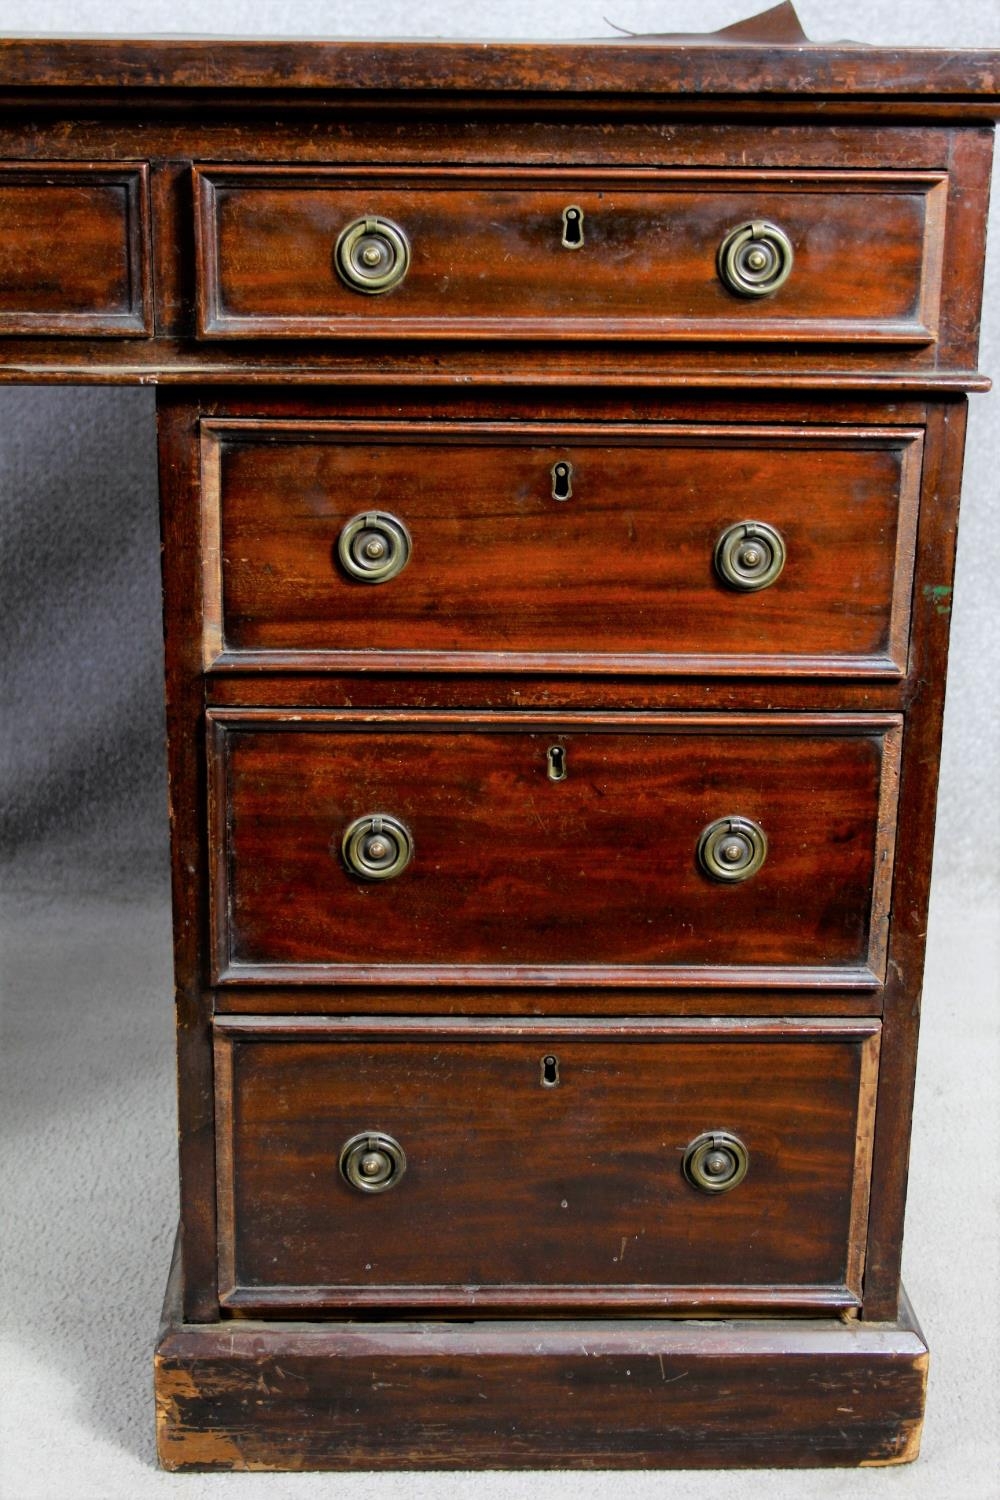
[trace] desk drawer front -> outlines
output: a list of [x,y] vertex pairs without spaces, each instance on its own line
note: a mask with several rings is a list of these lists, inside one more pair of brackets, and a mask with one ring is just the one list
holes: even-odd
[[[904,669],[922,438],[917,430],[593,426],[583,429],[511,424],[233,422],[205,423],[202,432],[204,506],[211,540],[206,578],[207,660],[350,668],[379,662],[397,668],[760,672],[899,675]],[[409,554],[398,574],[359,579],[341,554],[341,539],[365,512],[391,518],[405,529]],[[719,547],[749,521],[777,530],[784,565],[772,582],[727,578]]]
[[[759,1308],[836,1310],[859,1301],[878,1027],[875,1022],[504,1022],[348,1023],[226,1018],[217,1035],[222,1295],[231,1306],[260,1309],[419,1306],[540,1308]],[[363,1146],[399,1152],[374,1192],[351,1185],[348,1144],[360,1135]],[[699,1139],[707,1135],[719,1178],[717,1191],[697,1186]],[[730,1170],[742,1149],[744,1176]]]
[[[273,168],[204,166],[196,170],[200,332],[203,337],[379,335],[397,337],[562,337],[931,343],[937,331],[946,178],[942,173],[719,171],[520,172],[510,168],[441,172],[429,169]],[[732,290],[725,280],[725,247],[734,233],[763,224],[759,239],[733,252],[753,283],[753,256],[775,263],[775,291],[760,295]],[[374,295],[357,289],[344,266],[354,226],[359,226],[356,256],[371,255],[373,277],[400,278]]]
[[267,981],[522,983],[548,979],[573,982],[874,985],[882,971],[883,928],[890,875],[899,731],[896,718],[661,716],[503,719],[502,715],[390,717],[380,724],[350,715],[237,711],[213,714],[212,796],[216,882],[214,909],[217,977],[224,982]]
[[146,165],[79,163],[0,164],[0,334],[103,336],[149,336],[153,333],[148,211],[148,179]]

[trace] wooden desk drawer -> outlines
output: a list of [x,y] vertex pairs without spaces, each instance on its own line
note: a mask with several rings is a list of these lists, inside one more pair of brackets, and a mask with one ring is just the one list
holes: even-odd
[[[202,428],[203,502],[207,537],[205,664],[280,663],[283,667],[601,671],[900,675],[904,672],[922,441],[918,430],[667,425],[563,427],[535,424],[247,421],[206,422]],[[766,567],[742,576],[731,555],[748,522],[763,522],[778,534],[755,545],[781,569],[770,583]],[[369,532],[391,566],[395,527],[402,528],[401,570],[364,572],[351,558]]]
[[0,164],[0,334],[92,336],[152,336],[152,293],[149,248],[148,169],[144,163],[35,163]]
[[[221,1291],[225,1304],[250,1310],[381,1308],[640,1309],[830,1311],[859,1304],[879,1027],[874,1021],[555,1022],[463,1021],[375,1022],[227,1017],[216,1022]],[[362,1156],[371,1152],[376,1191],[352,1186],[349,1176],[367,1183]]]
[[[205,165],[195,170],[201,337],[529,337],[928,344],[937,332],[946,174],[936,172],[864,171],[560,170],[390,168],[240,167]],[[768,260],[763,283],[792,265],[785,281],[767,296],[733,292],[724,282],[718,256],[727,237],[747,225],[775,225],[790,246],[791,261],[769,229],[735,253]],[[355,289],[341,263],[369,253],[374,257],[373,276],[402,275],[397,284],[374,295]]]
[[216,710],[210,715],[216,977],[221,982],[582,983],[876,986],[882,976],[900,731],[896,716],[578,715],[367,715],[269,710]]

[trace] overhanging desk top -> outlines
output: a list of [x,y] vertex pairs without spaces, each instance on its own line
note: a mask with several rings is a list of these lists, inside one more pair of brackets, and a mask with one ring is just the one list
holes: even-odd
[[[41,304],[22,314],[12,282],[31,278],[38,246],[7,242],[0,251],[0,380],[165,383],[295,381],[440,385],[592,384],[607,377],[629,384],[875,390],[984,389],[974,353],[992,122],[1000,110],[1000,53],[878,48],[769,38],[801,35],[787,6],[712,38],[634,38],[554,43],[61,38],[0,39],[0,158],[5,213],[17,226],[20,205],[55,171],[38,236],[51,239],[71,198],[90,224],[95,210],[107,241],[91,246],[94,316],[86,318],[87,285],[48,319]],[[580,175],[616,171],[619,185],[702,167],[710,189],[758,167],[774,187],[782,175],[812,186],[834,166],[828,125],[838,119],[835,166],[855,174],[852,189],[869,173],[903,186],[903,168],[941,174],[941,191],[927,193],[926,273],[940,288],[941,326],[925,344],[888,319],[875,345],[847,349],[847,324],[827,341],[793,319],[773,341],[747,328],[723,346],[697,321],[596,326],[566,318],[557,326],[426,318],[409,328],[352,325],[339,340],[334,323],[288,325],[212,320],[210,173],[198,185],[198,166],[317,168],[316,195],[348,166],[414,172],[480,169],[484,186],[515,179],[572,190]],[[50,274],[63,283],[88,274],[67,263]],[[447,362],[427,352],[442,341],[450,345]],[[501,340],[503,362],[486,349]],[[845,225],[845,255],[855,229]],[[117,255],[116,283],[107,269]]]
[[0,91],[15,98],[34,90],[79,93],[89,97],[109,91],[124,91],[126,104],[177,92],[203,105],[207,95],[226,94],[218,103],[230,107],[233,93],[288,97],[316,104],[345,103],[339,95],[382,95],[419,102],[421,96],[492,95],[531,96],[533,105],[546,98],[637,100],[705,113],[740,100],[756,109],[781,105],[809,113],[828,113],[831,103],[853,110],[903,112],[912,104],[943,114],[993,119],[1000,99],[1000,53],[992,51],[873,47],[850,43],[748,41],[743,39],[628,37],[559,41],[462,41],[278,39],[41,37],[0,39]]
[[161,1460],[172,1468],[607,1467],[892,1463],[916,1456],[927,1353],[899,1283],[903,1214],[966,393],[988,385],[977,367],[993,122],[1000,113],[1000,54],[814,45],[785,6],[714,37],[537,43],[26,39],[0,41],[0,380],[171,384],[158,393],[178,1023],[181,1229],[157,1360]]

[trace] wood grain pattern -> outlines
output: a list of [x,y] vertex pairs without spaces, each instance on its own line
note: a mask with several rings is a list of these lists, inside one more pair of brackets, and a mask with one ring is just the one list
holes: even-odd
[[[859,1304],[871,1119],[860,1120],[859,1098],[870,1093],[878,1022],[766,1026],[718,1020],[714,1026],[531,1022],[364,1027],[331,1023],[284,1027],[272,1021],[254,1032],[251,1021],[217,1027],[221,1298],[242,1309],[379,1307],[564,1309],[831,1310]],[[409,1164],[398,1186],[374,1197],[361,1194],[340,1177],[336,1161],[343,1142],[363,1130],[385,1130],[402,1143]],[[709,1130],[733,1131],[750,1150],[750,1169],[743,1183],[725,1195],[702,1194],[687,1183],[680,1166],[689,1141]],[[559,1084],[542,1085],[542,1057],[557,1056]]]
[[[251,661],[283,669],[518,670],[902,675],[905,671],[913,540],[921,461],[920,430],[633,425],[547,428],[541,424],[296,422],[276,420],[204,422],[201,427],[206,611],[206,667]],[[339,567],[335,546],[341,529],[357,512],[381,507],[404,520],[413,539],[413,557],[403,573],[383,586],[360,585]],[[778,584],[757,593],[741,593],[723,584],[711,564],[716,541],[726,527],[745,519],[767,520],[784,537],[789,557]],[[559,460],[572,465],[572,498],[553,500],[552,467]]]
[[0,163],[0,334],[57,335],[88,338],[146,336],[153,334],[148,167],[142,162],[26,162]]
[[[526,382],[591,388],[597,382],[711,388],[725,382],[759,390],[794,387],[911,390],[985,388],[975,368],[982,271],[981,236],[988,191],[992,131],[963,124],[938,128],[913,113],[887,126],[876,105],[854,106],[855,118],[838,122],[835,151],[826,121],[808,123],[801,99],[786,117],[758,113],[752,124],[739,117],[738,100],[723,117],[678,94],[651,107],[632,97],[599,98],[589,111],[581,99],[518,104],[514,97],[483,94],[472,112],[466,100],[449,107],[444,93],[397,102],[312,96],[308,111],[288,95],[245,119],[246,97],[171,97],[137,89],[88,110],[79,96],[51,89],[44,109],[25,109],[25,95],[0,114],[0,160],[63,163],[149,160],[156,186],[151,218],[156,306],[156,339],[113,338],[89,348],[65,338],[6,334],[0,342],[0,380],[206,383],[418,384],[515,386]],[[557,345],[505,340],[502,363],[477,344],[454,343],[447,362],[416,340],[398,346],[384,340],[360,350],[344,341],[215,341],[195,338],[191,160],[256,166],[277,163],[358,171],[362,162],[405,176],[413,169],[562,168],[582,180],[591,174],[662,170],[664,163],[704,174],[745,170],[748,148],[759,170],[786,177],[821,172],[888,173],[893,180],[947,175],[941,316],[934,344],[825,345],[737,340],[714,346],[676,342],[569,340]],[[936,261],[927,261],[927,286],[937,279]],[[627,76],[631,53],[619,59]],[[114,103],[111,134],[107,104]]]
[[[780,7],[758,36],[548,44],[0,40],[0,381],[156,382],[160,423],[179,1077],[182,1247],[156,1363],[162,1458],[168,1467],[626,1467],[900,1462],[916,1456],[927,1352],[900,1291],[899,1270],[965,404],[961,393],[988,386],[976,369],[993,121],[1000,115],[1000,55],[794,44]],[[414,561],[393,587],[345,592],[329,553],[360,483],[413,526]],[[733,495],[761,497],[791,547],[781,586],[752,598],[719,595],[709,557]],[[411,274],[386,298],[358,298],[339,284],[330,257],[344,219],[377,212],[400,219],[413,239]],[[720,287],[715,249],[733,223],[766,216],[789,230],[797,265],[774,299],[743,303]],[[393,887],[352,884],[337,858],[344,820],[384,808],[412,822],[417,860]],[[412,1152],[407,1179],[384,1199],[350,1199],[335,1170],[340,1138],[375,1110]],[[704,1200],[685,1187],[676,1156],[707,1119],[751,1134],[752,1172],[732,1197]],[[757,817],[771,840],[765,868],[746,886],[709,887],[694,865],[696,835],[712,816]],[[568,455],[578,482],[558,515],[535,474]],[[563,207],[585,209],[584,249],[560,246]],[[560,1085],[541,1089],[541,1048],[560,1056]],[[544,775],[551,743],[569,754],[565,784]]]
[[[929,343],[936,336],[946,178],[938,174],[836,174],[643,172],[635,174],[453,170],[446,175],[415,167],[403,176],[391,169],[250,168],[205,166],[195,171],[199,325],[201,337],[344,337],[712,339]],[[796,260],[787,283],[770,298],[738,298],[726,289],[716,272],[716,252],[729,230],[757,218],[776,221],[791,238]],[[380,297],[363,296],[340,283],[334,265],[334,247],[344,227],[374,213],[401,226],[410,240],[412,262],[402,284]],[[576,252],[562,248],[563,210],[569,202],[584,210],[585,245]]]
[[921,112],[937,105],[968,119],[978,101],[995,119],[1000,109],[1000,52],[987,49],[876,48],[841,43],[709,45],[704,38],[614,37],[572,41],[376,41],[225,38],[200,39],[175,36],[157,39],[5,38],[0,41],[0,89],[81,89],[89,93],[132,90],[146,103],[150,90],[181,90],[207,108],[215,90],[235,90],[248,105],[260,103],[253,95],[301,91],[344,107],[341,91],[381,96],[427,93],[477,94],[502,100],[509,93],[525,92],[534,106],[547,95],[634,97],[641,94],[676,105],[705,97],[703,106],[718,110],[722,102],[745,97],[759,113],[762,96],[793,101],[797,112],[822,111],[827,100],[843,99],[864,105],[920,100]]
[[157,413],[161,516],[168,769],[177,1055],[180,1191],[179,1241],[184,1258],[183,1315],[188,1321],[207,1321],[217,1316],[214,1101],[210,1025],[213,1003],[204,983],[208,969],[208,926],[204,888],[208,875],[204,822],[206,811],[204,732],[204,689],[199,646],[202,629],[199,581],[201,564],[198,532],[187,523],[189,515],[197,514],[199,474],[193,455],[190,413],[180,406],[160,404]]
[[894,1318],[899,1294],[910,1136],[934,838],[934,813],[937,790],[959,506],[940,503],[946,495],[958,499],[965,443],[967,414],[965,402],[936,409],[929,418],[928,441],[934,459],[926,476],[919,534],[912,651],[917,692],[906,720],[898,818],[899,846],[909,848],[908,858],[899,861],[895,880],[886,978],[887,1046],[882,1056],[877,1104],[870,1247],[866,1275],[866,1316]]
[[[574,978],[579,970],[606,981],[680,982],[704,965],[704,982],[766,982],[774,968],[809,984],[814,970],[859,971],[867,983],[881,972],[882,922],[871,918],[890,877],[895,775],[883,779],[884,758],[895,765],[898,720],[815,720],[584,717],[574,720],[433,715],[412,717],[261,713],[241,718],[214,711],[211,771],[217,979],[368,981],[424,977],[461,983]],[[355,817],[390,811],[410,829],[417,850],[411,868],[389,883],[358,881],[339,862],[340,837]],[[739,815],[761,823],[770,843],[767,862],[751,880],[730,887],[708,879],[698,868],[695,849],[702,829],[717,818]],[[557,785],[547,780],[547,749],[556,741],[566,749],[568,776]]]
[[168,1469],[454,1469],[458,1456],[467,1468],[532,1468],[613,1469],[876,1465],[913,1461],[919,1449],[928,1361],[926,1343],[904,1298],[900,1319],[878,1325],[825,1319],[725,1319],[712,1322],[670,1318],[282,1323],[233,1319],[214,1327],[185,1325],[178,1314],[176,1275],[171,1278],[155,1366],[159,1460]]

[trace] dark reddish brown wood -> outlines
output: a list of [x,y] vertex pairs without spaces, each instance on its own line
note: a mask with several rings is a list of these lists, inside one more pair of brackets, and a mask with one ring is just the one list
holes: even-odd
[[[570,982],[556,986],[525,983],[514,986],[481,985],[386,985],[373,981],[364,988],[365,1013],[373,1024],[392,1017],[476,1018],[501,1013],[508,1017],[675,1017],[869,1017],[882,1014],[882,991],[869,986],[850,989],[813,988],[797,990],[785,985],[652,986],[590,985]],[[359,1011],[358,987],[346,986],[299,985],[288,988],[249,982],[215,991],[215,1015],[270,1015],[307,1020],[312,1014],[352,1017]]]
[[207,866],[204,835],[205,795],[203,705],[204,693],[199,646],[201,623],[199,535],[187,522],[198,503],[198,469],[192,457],[191,413],[180,406],[160,405],[158,419],[164,610],[165,678],[168,739],[178,1083],[179,1151],[181,1215],[179,1241],[184,1257],[183,1315],[189,1323],[217,1317],[214,1108],[210,1026],[213,999],[207,989],[207,927],[204,894]]
[[709,38],[609,37],[598,40],[531,42],[325,41],[169,38],[155,39],[7,38],[0,41],[0,89],[14,92],[32,88],[95,91],[183,90],[186,94],[223,91],[333,94],[353,90],[365,95],[442,92],[500,95],[524,91],[533,100],[550,94],[650,96],[658,100],[693,97],[718,110],[721,101],[746,97],[759,109],[759,96],[794,97],[798,112],[822,111],[826,100],[920,101],[921,108],[946,105],[960,113],[978,103],[995,112],[1000,108],[1000,55],[997,51],[865,47],[852,44],[754,42],[720,46]]
[[915,699],[906,720],[898,822],[899,848],[908,851],[898,862],[894,884],[886,991],[887,1043],[880,1070],[870,1257],[866,1275],[866,1318],[894,1318],[899,1291],[910,1132],[933,850],[935,815],[960,487],[966,428],[966,406],[963,402],[934,408],[928,418],[928,451],[918,544],[912,647]]
[[799,1319],[694,1321],[667,1318],[618,1320],[328,1323],[230,1321],[215,1328],[182,1324],[172,1277],[156,1359],[159,1460],[168,1469],[454,1469],[459,1454],[463,1467],[604,1469],[880,1465],[913,1461],[919,1449],[928,1359],[926,1344],[905,1299],[900,1318],[886,1324]]
[[[239,1309],[423,1308],[548,1310],[829,1311],[858,1305],[867,1207],[871,1121],[879,1031],[878,1022],[782,1023],[519,1023],[361,1025],[321,1020],[309,1026],[239,1019],[219,1023],[217,1046],[221,1295],[224,1304]],[[403,1145],[408,1165],[398,1185],[374,1196],[359,1192],[337,1171],[340,1148],[361,1130],[385,1130]],[[681,1170],[685,1148],[705,1131],[734,1132],[750,1153],[747,1177],[728,1193],[708,1194],[690,1185]],[[558,1083],[545,1085],[542,1058],[554,1055]]]
[[[922,435],[913,429],[596,426],[592,428],[401,422],[380,423],[219,422],[202,424],[202,488],[205,517],[207,663],[349,670],[359,666],[419,670],[807,673],[903,675]],[[359,584],[337,561],[337,536],[353,515],[380,507],[403,520],[413,538],[413,555],[404,572],[382,586]],[[775,525],[788,547],[788,561],[777,584],[752,594],[728,587],[712,565],[717,539],[734,522],[757,519]],[[565,503],[553,498],[553,466],[570,463],[572,495]]]
[[[590,714],[574,720],[432,715],[416,719],[263,712],[241,717],[213,711],[212,792],[217,891],[214,906],[217,979],[445,982],[637,982],[873,984],[882,974],[881,936],[892,861],[898,719],[620,718]],[[415,842],[413,863],[395,880],[367,883],[341,864],[340,841],[354,819],[380,811],[401,819]],[[764,868],[745,882],[726,886],[701,872],[695,853],[704,827],[731,815],[754,819],[770,841]],[[549,780],[547,751],[554,743],[564,748],[568,775],[559,783]]]
[[[986,387],[976,367],[992,121],[1000,114],[1000,55],[810,45],[782,8],[721,38],[534,44],[0,41],[0,379],[174,383],[195,389],[160,396],[182,1167],[183,1316],[172,1302],[157,1364],[163,1462],[172,1467],[814,1464],[900,1461],[915,1455],[927,1352],[899,1297],[899,1265],[964,410],[957,393]],[[399,1222],[369,1262],[335,1170],[347,1116],[375,1106],[404,1120],[414,1164],[399,1194],[360,1205]],[[743,1111],[755,1168],[737,1195],[678,1216],[652,1212],[684,1186],[663,1164],[694,1114]],[[362,481],[414,528],[414,563],[391,587],[344,590],[330,551]],[[781,586],[751,599],[720,594],[709,557],[734,492],[763,500],[791,546]],[[400,217],[413,239],[412,273],[389,297],[365,301],[341,289],[329,259],[343,219],[364,212]],[[714,251],[732,221],[764,216],[789,228],[797,266],[775,299],[743,303],[721,290]],[[342,823],[380,799],[414,822],[417,860],[393,887],[352,886],[337,860]],[[759,818],[772,841],[765,869],[746,887],[707,888],[692,863],[697,832],[726,811]],[[569,451],[578,479],[573,502],[557,513],[534,476]],[[490,1303],[576,1316],[569,1322],[447,1323]],[[582,1233],[545,1211],[559,1172],[571,1172]],[[543,1040],[568,1063],[554,1092],[526,1077]],[[719,1322],[607,1317],[619,1306],[711,1312]],[[584,251],[559,245],[562,208],[585,209]],[[551,742],[569,751],[569,780],[550,784],[543,758]],[[213,795],[206,784],[205,704],[211,704]],[[628,1252],[604,1265],[609,1226]],[[334,1322],[344,1305],[378,1324]],[[628,1238],[636,1202],[647,1234]],[[438,1321],[406,1323],[411,1303]]]
[[[609,353],[577,339],[547,349],[505,341],[502,366],[480,345],[457,347],[447,363],[412,341],[409,352],[380,345],[364,351],[266,340],[251,348],[195,339],[191,158],[256,167],[269,162],[345,170],[365,161],[404,176],[434,164],[436,170],[545,167],[586,174],[662,170],[662,162],[704,174],[746,169],[748,124],[721,116],[685,121],[678,113],[679,96],[635,118],[624,100],[605,99],[595,118],[564,100],[556,114],[508,106],[496,121],[461,108],[461,119],[425,98],[404,114],[380,101],[377,111],[340,108],[332,115],[315,100],[307,117],[289,99],[245,120],[239,96],[228,95],[225,111],[205,104],[195,115],[175,99],[140,93],[86,111],[79,98],[52,91],[45,107],[9,108],[0,121],[0,158],[12,161],[92,162],[148,159],[157,178],[152,218],[158,299],[156,343],[114,339],[94,348],[38,336],[5,339],[0,347],[0,379],[196,382],[205,380],[430,383],[514,384],[528,380],[591,386],[597,381],[713,386],[727,379],[740,385],[808,383],[828,389],[832,378],[855,388],[976,388],[974,323],[980,300],[981,256],[964,226],[985,220],[989,132],[965,131],[974,149],[950,150],[957,130],[919,128],[911,119],[885,130],[871,113],[865,128],[850,123],[838,128],[835,153],[827,125],[755,120],[752,146],[755,167],[777,180],[837,173],[926,182],[947,172],[948,211],[945,217],[945,315],[933,343],[840,346],[736,341],[717,346],[631,342]],[[728,298],[743,335],[763,312]],[[857,260],[844,254],[828,277],[831,290]],[[931,289],[939,277],[935,256],[924,266]]]
[[77,336],[87,338],[145,336],[152,334],[152,299],[148,173],[145,163],[55,162],[0,163],[0,336],[14,334]]
[[[783,173],[601,172],[580,173],[428,169],[340,171],[293,168],[210,168],[196,171],[200,335],[205,337],[640,338],[851,342],[932,343],[937,331],[946,177],[937,174],[827,173],[798,177]],[[384,296],[364,296],[342,284],[334,265],[334,247],[346,226],[373,213],[400,225],[410,242],[410,267],[402,283]],[[773,220],[785,230],[796,252],[790,277],[779,291],[764,299],[735,297],[719,278],[716,253],[729,231],[753,219]],[[584,245],[573,252],[563,247],[563,211],[568,203],[582,208]]]

